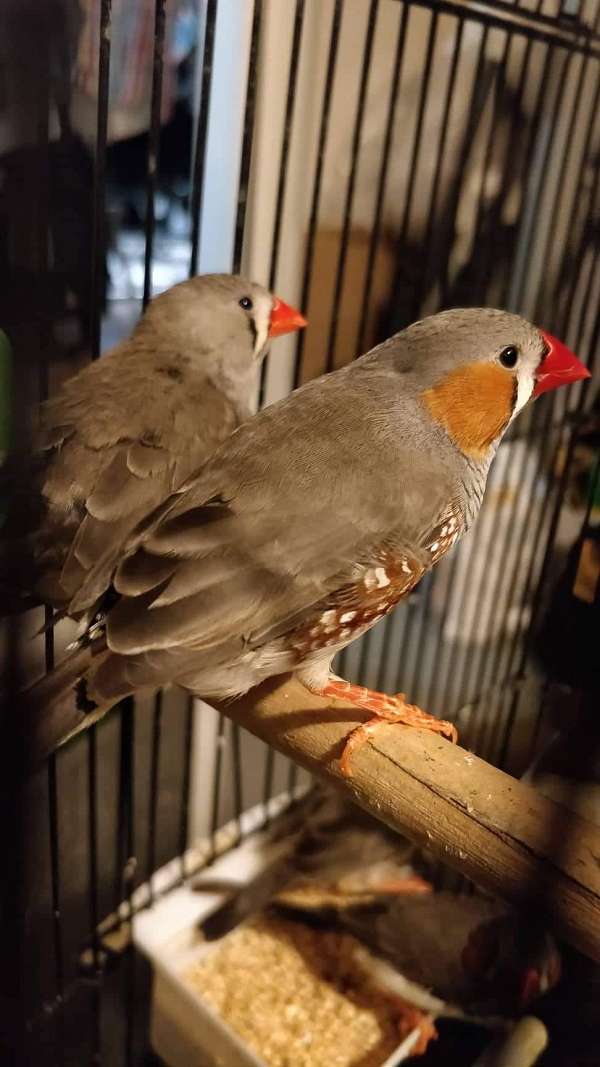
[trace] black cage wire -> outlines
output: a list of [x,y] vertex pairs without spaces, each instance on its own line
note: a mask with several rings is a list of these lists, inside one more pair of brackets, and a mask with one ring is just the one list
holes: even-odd
[[[51,391],[65,376],[124,334],[154,292],[198,270],[244,270],[303,308],[311,324],[263,369],[259,402],[270,402],[313,375],[340,365],[415,318],[443,307],[488,304],[521,312],[562,338],[593,368],[598,351],[598,225],[600,141],[598,0],[192,0],[113,1],[4,0],[0,16],[0,325],[10,341],[15,412]],[[18,741],[18,684],[55,662],[52,630],[36,643],[26,639],[35,626],[12,618],[4,633],[6,678],[2,863],[7,925],[2,947],[3,1063],[132,1065],[149,1061],[149,968],[130,943],[131,917],[266,821],[309,786],[308,776],[238,728],[175,692],[123,705],[24,780],[10,755]],[[582,543],[598,540],[598,392],[578,387],[540,402],[514,426],[496,461],[481,518],[471,535],[393,615],[343,654],[345,676],[394,693],[402,687],[417,702],[458,722],[462,742],[499,766],[521,774],[551,722],[557,691],[561,707],[598,697],[592,602],[574,608],[570,590]],[[13,440],[22,444],[24,419],[13,418]]]

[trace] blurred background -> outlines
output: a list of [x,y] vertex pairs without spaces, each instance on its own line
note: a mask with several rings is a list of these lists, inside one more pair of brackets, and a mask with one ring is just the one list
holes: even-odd
[[[271,403],[308,378],[342,365],[415,319],[444,307],[488,304],[519,312],[563,339],[595,373],[592,383],[545,397],[518,420],[499,452],[478,526],[392,616],[342,655],[345,676],[409,698],[458,724],[462,743],[515,775],[537,772],[597,783],[593,739],[598,733],[600,520],[598,357],[599,324],[600,6],[595,0],[120,0],[4,0],[0,9],[0,348],[5,398],[12,378],[16,416],[2,403],[2,450],[23,438],[22,410],[129,333],[149,298],[193,273],[234,270],[272,287],[309,317],[308,330],[281,340],[265,368],[256,405]],[[60,752],[24,783],[5,778],[5,892],[17,916],[3,974],[5,1033],[15,1025],[23,1047],[10,1064],[149,1064],[150,970],[131,940],[131,916],[261,826],[310,787],[308,776],[201,704],[170,693],[120,709]],[[66,623],[51,637],[29,640],[44,618],[34,612],[6,628],[6,671],[31,680],[58,658],[70,634]],[[577,757],[557,767],[568,734]],[[593,791],[583,801],[588,819],[599,815]]]

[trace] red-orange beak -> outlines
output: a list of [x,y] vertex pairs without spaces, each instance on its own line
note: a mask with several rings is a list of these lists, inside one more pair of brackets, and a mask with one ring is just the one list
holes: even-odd
[[301,313],[275,296],[272,308],[270,322],[269,337],[273,338],[302,328],[307,325],[307,321]]
[[536,397],[547,391],[591,377],[590,372],[571,350],[553,336],[543,330],[539,330],[548,348],[547,354],[540,364],[536,373],[536,384],[533,391],[533,396]]

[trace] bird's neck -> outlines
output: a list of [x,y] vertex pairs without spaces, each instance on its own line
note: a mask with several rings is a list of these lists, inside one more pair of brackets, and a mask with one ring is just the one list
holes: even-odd
[[257,409],[259,376],[257,363],[252,363],[244,369],[236,367],[232,369],[226,368],[222,360],[213,369],[209,379],[228,399],[235,411],[239,422],[244,422],[254,414]]
[[178,379],[186,390],[201,390],[204,383],[209,382],[228,400],[235,413],[237,421],[241,423],[255,413],[258,390],[258,363],[244,350],[236,351],[233,345],[227,346],[227,359],[219,348],[210,349],[188,342],[178,343],[177,338],[148,328],[142,319],[136,330],[137,352],[142,345],[147,351],[143,363],[146,368],[150,366],[161,369]]
[[475,460],[463,455],[462,457],[466,474],[461,479],[463,488],[465,505],[465,527],[467,531],[477,517],[482,503],[490,467],[495,454],[496,448],[490,447],[484,459]]
[[489,470],[504,432],[510,422],[514,408],[514,380],[493,364],[471,364],[454,371],[422,394],[424,405],[433,422],[445,435],[455,450],[460,462],[465,502],[467,527],[474,521],[481,505]]

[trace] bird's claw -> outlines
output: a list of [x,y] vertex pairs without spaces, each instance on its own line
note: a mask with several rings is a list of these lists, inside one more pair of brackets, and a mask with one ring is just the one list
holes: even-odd
[[341,773],[345,777],[351,777],[350,762],[351,755],[366,742],[380,724],[385,722],[424,728],[439,733],[455,744],[458,737],[456,727],[448,721],[438,719],[418,707],[407,702],[404,693],[390,695],[351,683],[331,675],[326,684],[318,687],[310,686],[311,690],[324,697],[329,696],[344,700],[357,707],[372,713],[372,718],[352,730],[346,741],[340,760]]
[[[452,743],[457,743],[458,735],[456,727],[450,721],[438,719],[414,705],[407,703],[404,694],[399,693],[381,700],[373,717],[353,730],[346,741],[340,760],[341,773],[345,777],[351,777],[350,761],[353,753],[362,746],[382,723],[389,723],[423,728],[439,734],[446,738]],[[368,701],[368,710],[375,710],[373,701]]]

